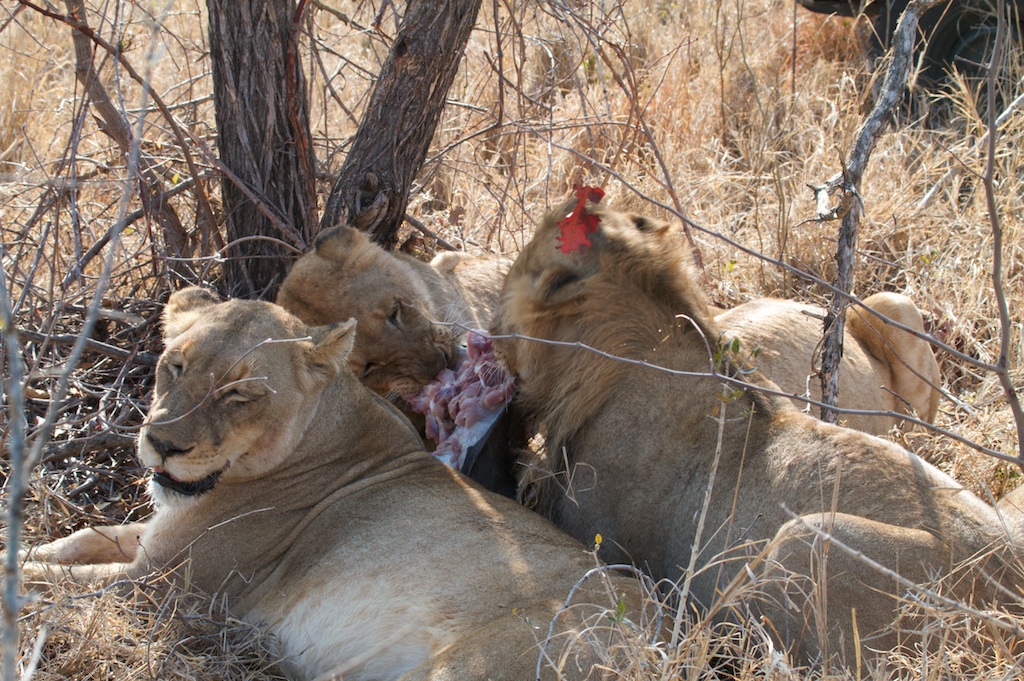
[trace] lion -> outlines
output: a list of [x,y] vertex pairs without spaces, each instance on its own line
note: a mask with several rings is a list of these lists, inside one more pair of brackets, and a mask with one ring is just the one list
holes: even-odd
[[522,492],[540,512],[577,539],[603,534],[602,558],[614,562],[630,561],[687,591],[693,606],[721,614],[722,595],[741,592],[736,585],[753,578],[764,596],[741,601],[769,622],[769,628],[799,660],[855,661],[913,636],[892,629],[905,587],[861,561],[870,559],[920,585],[972,559],[978,564],[952,587],[955,597],[979,603],[1004,602],[1024,581],[1006,554],[1021,547],[1020,535],[1009,541],[997,511],[927,462],[886,440],[822,422],[801,412],[758,372],[744,370],[714,348],[723,333],[691,271],[692,258],[668,224],[651,218],[620,213],[598,203],[569,203],[547,216],[510,269],[492,330],[499,358],[521,380],[520,406],[543,424],[545,443]]
[[[891,412],[887,414],[842,413],[842,425],[876,435],[885,434],[902,421],[898,414],[911,415],[932,423],[938,410],[941,378],[939,367],[929,345],[923,338],[886,323],[857,306],[851,306],[847,313],[840,373],[839,407],[844,409]],[[756,368],[786,392],[805,396],[820,402],[821,392],[815,369],[825,312],[822,308],[787,300],[761,299],[746,303],[716,315],[715,322],[724,334],[724,347],[734,339],[740,340],[740,362],[748,352],[756,355],[746,359],[746,364]],[[882,292],[865,298],[862,304],[887,318],[922,334],[924,330],[922,315],[910,299],[898,293]],[[799,400],[794,400],[799,409],[804,406]]]
[[497,304],[501,283],[512,261],[496,257],[475,257],[464,253],[442,252],[428,264],[404,253],[387,251],[371,241],[366,234],[349,226],[340,226],[324,232],[316,241],[315,249],[297,261],[283,283],[275,301],[308,325],[322,325],[355,318],[360,327],[349,362],[354,373],[377,394],[403,395],[417,392],[443,369],[453,365],[459,359],[459,346],[465,343],[465,328],[487,328]]
[[[426,454],[412,428],[390,403],[364,388],[347,368],[355,337],[355,321],[310,328],[275,304],[258,301],[221,301],[206,289],[188,288],[171,296],[164,314],[165,349],[158,363],[154,400],[138,438],[139,457],[152,473],[149,489],[157,511],[143,523],[85,529],[29,551],[24,569],[29,579],[107,583],[169,569],[201,592],[223,594],[233,615],[270,628],[290,676],[299,679],[534,679],[539,644],[557,613],[556,635],[607,613],[587,604],[602,599],[631,619],[642,598],[636,579],[601,571],[599,579],[582,579],[597,566],[593,554],[537,515],[506,498],[490,494]],[[564,659],[568,678],[587,676],[586,646],[576,645]],[[549,643],[548,656],[557,661],[570,635]],[[576,584],[582,587],[571,610],[562,613],[563,601]]]

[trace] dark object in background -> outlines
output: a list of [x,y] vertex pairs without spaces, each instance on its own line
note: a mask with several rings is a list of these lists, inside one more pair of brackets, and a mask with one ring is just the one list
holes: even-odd
[[[985,79],[997,28],[996,0],[949,0],[940,3],[923,14],[919,22],[917,51],[922,65],[917,88],[932,92],[940,90],[947,82],[950,69],[956,69],[970,81]],[[869,48],[873,56],[880,56],[889,48],[896,25],[909,0],[798,0],[801,5],[814,12],[836,14],[842,16],[857,16],[863,13],[870,21],[873,28]],[[1024,0],[1005,0],[1009,18],[1006,26],[1011,45],[1020,45],[1023,30]],[[999,100],[1004,106],[1009,100],[1008,93],[998,92]]]

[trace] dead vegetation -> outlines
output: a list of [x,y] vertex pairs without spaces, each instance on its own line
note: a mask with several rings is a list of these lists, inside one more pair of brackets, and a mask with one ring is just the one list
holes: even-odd
[[[408,212],[427,230],[460,249],[516,254],[545,210],[578,183],[601,184],[615,206],[686,219],[709,295],[722,308],[767,294],[823,303],[825,291],[813,279],[834,279],[835,223],[806,222],[815,210],[809,184],[834,175],[872,98],[874,76],[861,50],[856,21],[806,13],[778,0],[677,3],[651,1],[610,4],[553,2],[485,4]],[[118,522],[146,515],[142,473],[132,456],[132,436],[147,408],[162,300],[185,283],[217,283],[224,254],[199,228],[196,183],[171,125],[107,51],[94,50],[93,66],[162,182],[168,204],[181,221],[192,257],[171,258],[167,232],[140,201],[136,168],[112,139],[76,80],[71,30],[19,2],[1,3],[0,64],[6,95],[0,106],[0,236],[7,303],[18,331],[3,329],[4,401],[10,408],[13,341],[24,360],[27,443],[40,449],[29,483],[25,542],[44,541],[97,521]],[[1000,332],[992,285],[992,229],[981,180],[987,160],[985,109],[976,84],[957,79],[944,93],[923,94],[880,139],[865,176],[855,294],[892,290],[907,293],[929,314],[933,337],[962,353],[991,365],[999,354]],[[277,678],[263,640],[250,628],[230,619],[218,603],[155,584],[134,586],[134,597],[68,588],[25,606],[20,624],[24,671],[40,678]],[[217,211],[214,121],[203,2],[181,3],[88,3],[92,27],[147,79],[175,118]],[[394,5],[354,1],[309,4],[302,27],[322,203],[396,26]],[[796,678],[759,628],[693,621],[682,639],[641,648],[620,666],[623,678],[717,678],[712,662],[742,678]],[[999,129],[995,147],[995,197],[1004,235],[1004,287],[1011,311],[1010,376],[1020,386],[1024,361],[1019,310],[1024,309],[1024,118],[1021,101],[1024,58],[1017,44],[1004,52],[1004,102],[1017,102]],[[857,678],[1019,677],[1020,645],[961,613],[932,608],[924,623],[937,642],[935,649],[894,651],[880,670],[855,670]],[[939,351],[945,390],[938,425],[986,447],[1016,456],[1017,430],[996,376]],[[899,441],[983,496],[997,499],[1021,482],[1021,470],[936,433],[913,431]],[[938,129],[919,120],[940,107],[947,123]],[[3,446],[10,447],[12,410],[3,412]],[[73,345],[85,331],[90,342],[78,354]],[[442,248],[421,233],[421,250]],[[55,416],[52,432],[42,427],[49,411]],[[6,490],[11,470],[6,460],[1,471]],[[843,678],[818,669],[811,677]]]

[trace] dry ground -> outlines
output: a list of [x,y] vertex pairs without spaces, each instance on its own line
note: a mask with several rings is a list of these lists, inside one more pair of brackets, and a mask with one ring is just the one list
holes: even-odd
[[[853,20],[809,14],[782,0],[639,1],[624,3],[486,3],[408,212],[445,240],[472,252],[516,253],[543,212],[578,183],[602,184],[615,205],[667,217],[686,216],[712,301],[723,308],[766,294],[823,302],[823,288],[778,266],[781,261],[830,281],[838,225],[806,221],[815,209],[806,183],[820,183],[836,172],[870,103],[874,80],[860,40],[863,27]],[[0,73],[7,93],[0,105],[0,233],[4,271],[29,373],[26,395],[30,439],[46,436],[40,426],[69,368],[68,396],[32,476],[26,524],[27,542],[43,541],[88,524],[143,516],[142,473],[132,459],[131,439],[148,403],[160,301],[185,282],[218,283],[218,254],[198,251],[187,262],[169,260],[164,236],[143,216],[92,260],[88,251],[118,220],[141,207],[121,153],[100,128],[74,79],[74,57],[69,28],[6,0],[0,3]],[[1000,332],[992,285],[992,225],[980,179],[988,157],[975,83],[956,83],[934,101],[923,95],[880,140],[865,176],[856,294],[864,296],[882,289],[908,293],[927,313],[935,338],[984,364],[997,361]],[[259,633],[227,617],[218,603],[153,584],[136,586],[136,598],[74,590],[28,604],[21,629],[25,663],[37,658],[36,678],[276,678]],[[151,81],[188,134],[188,150],[211,178],[214,121],[202,2],[91,2],[89,22]],[[344,0],[307,6],[304,66],[311,82],[315,144],[325,198],[395,29],[394,5]],[[733,659],[731,670],[743,679],[791,675],[757,628],[723,631],[699,623],[682,642],[643,649],[621,665],[624,678],[715,677],[708,660]],[[1024,379],[1020,309],[1024,300],[1024,114],[1019,108],[999,130],[994,158],[998,215],[1005,233],[1003,276],[1011,314],[1009,366],[1016,386]],[[940,351],[945,390],[938,425],[979,444],[1015,456],[1017,431],[995,375]],[[982,641],[983,656],[960,646],[955,635],[937,653],[895,652],[874,678],[1020,677],[1020,651],[976,622],[946,614],[930,620],[940,639],[953,620]],[[114,101],[123,108],[168,188],[190,181],[181,150],[168,126],[123,70],[99,50],[94,63]],[[1020,483],[1021,471],[940,434],[915,431],[900,441],[980,493],[997,498]],[[69,367],[69,344],[81,330],[84,309],[98,292],[103,261],[111,266],[93,339],[125,352],[93,347]],[[1017,44],[1005,59],[1007,101],[1022,93],[1022,51]],[[170,201],[187,229],[195,231],[195,199],[188,185]],[[924,127],[916,117],[945,108],[946,126]],[[3,414],[3,439],[8,445],[10,414]],[[439,248],[423,238],[422,251]]]

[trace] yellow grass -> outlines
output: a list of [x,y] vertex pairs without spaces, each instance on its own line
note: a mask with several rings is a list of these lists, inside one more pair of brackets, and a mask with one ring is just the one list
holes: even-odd
[[[838,171],[871,100],[874,76],[860,48],[858,22],[804,12],[778,0],[639,1],[624,3],[527,3],[485,4],[408,212],[450,242],[471,251],[515,254],[547,207],[561,200],[575,183],[601,184],[614,205],[666,217],[684,216],[702,228],[692,230],[711,301],[724,308],[766,294],[823,302],[825,289],[778,267],[778,260],[830,281],[838,224],[808,221],[815,209],[807,183],[820,183]],[[82,254],[116,222],[127,176],[125,160],[83,106],[68,28],[25,9],[0,33],[0,71],[6,94],[0,106],[0,230],[3,264],[21,328],[43,334],[76,334],[100,269],[98,258],[79,276],[64,280]],[[930,329],[945,343],[985,363],[997,360],[1000,334],[991,281],[992,236],[980,175],[985,168],[984,124],[970,84],[958,83],[937,103],[955,112],[948,126],[934,130],[905,119],[881,136],[865,176],[856,294],[893,290],[910,294],[930,317]],[[137,587],[134,597],[71,590],[28,605],[21,629],[26,664],[37,639],[43,643],[35,678],[274,678],[263,638],[224,614],[219,604],[158,587]],[[142,517],[141,473],[130,460],[130,430],[144,415],[152,378],[148,367],[88,353],[76,376],[47,463],[35,469],[27,522],[28,542],[44,541],[90,523]],[[144,72],[190,134],[216,148],[203,2],[118,4],[91,2],[90,23]],[[370,29],[378,4],[344,1],[327,3],[348,19],[310,5],[304,42],[314,37],[318,55],[305,51],[316,151],[322,166],[321,201],[327,193],[395,29],[389,8],[378,32]],[[156,224],[137,220],[109,252],[113,271],[103,306],[110,312],[93,337],[121,348],[158,353],[157,304],[182,283],[170,273]],[[710,660],[726,661],[739,678],[796,678],[758,626],[735,627],[694,620],[678,645],[638,646],[631,655],[615,657],[625,679],[708,678]],[[936,652],[895,651],[882,671],[860,670],[859,678],[1019,677],[1021,652],[977,622],[932,612],[928,626],[945,642]],[[1012,318],[1009,365],[1016,385],[1024,378],[1020,309],[1024,309],[1024,117],[1019,110],[999,131],[995,162],[998,211],[1005,234],[1004,280]],[[938,425],[985,446],[1016,455],[1016,429],[996,377],[939,352],[946,390]],[[1021,471],[940,435],[915,431],[900,441],[980,494],[997,498],[1020,483]],[[45,412],[68,348],[35,340],[24,347],[30,373],[29,426]],[[168,187],[187,177],[187,169],[165,121],[151,109],[143,129],[143,149],[160,160]],[[139,87],[99,49],[94,60],[109,91],[120,98],[134,126],[142,99]],[[1005,60],[1012,97],[1020,94],[1024,63],[1018,44]],[[82,453],[80,443],[110,429],[123,435],[120,446]],[[171,201],[186,227],[195,230],[195,199],[186,191]],[[220,265],[210,257],[193,263],[198,279],[215,283]],[[811,677],[852,678],[814,669]],[[189,150],[209,168],[196,140]],[[754,250],[768,259],[748,255],[732,243]],[[135,194],[126,211],[141,207]]]

